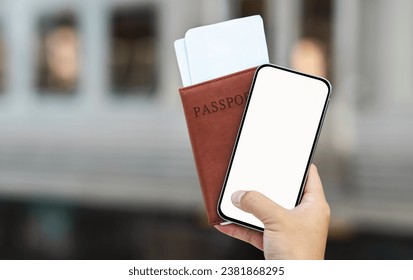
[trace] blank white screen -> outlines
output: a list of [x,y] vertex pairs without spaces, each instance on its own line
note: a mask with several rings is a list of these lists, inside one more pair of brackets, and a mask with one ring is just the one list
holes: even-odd
[[308,162],[329,92],[329,85],[322,80],[269,66],[263,66],[258,72],[236,150],[228,176],[220,207],[225,216],[263,228],[263,224],[253,216],[238,209],[231,203],[231,195],[238,190],[256,190],[264,194],[285,208],[291,209],[295,207]]

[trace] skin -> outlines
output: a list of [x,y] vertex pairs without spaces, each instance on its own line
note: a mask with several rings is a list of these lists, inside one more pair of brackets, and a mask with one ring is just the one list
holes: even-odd
[[290,210],[284,208],[274,202],[262,194],[255,191],[237,191],[232,196],[232,201],[234,205],[242,210],[252,214],[260,220],[264,225],[264,233],[238,225],[232,224],[223,226],[219,225],[214,226],[216,229],[223,233],[243,241],[247,242],[263,251],[266,259],[324,259],[325,250],[328,232],[330,217],[330,209],[324,194],[322,184],[315,165],[311,165],[302,200],[298,206]]

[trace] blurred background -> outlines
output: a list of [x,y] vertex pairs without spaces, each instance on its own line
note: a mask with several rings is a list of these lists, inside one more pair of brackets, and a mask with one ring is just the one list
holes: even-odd
[[333,84],[332,100],[315,157],[332,212],[326,259],[413,259],[413,33],[413,1],[407,0],[162,0],[2,0],[0,4],[0,258],[7,259],[263,259],[262,253],[249,245],[225,236],[208,227],[178,92],[181,83],[173,46],[174,40],[183,37],[186,29],[248,15],[260,14],[264,20],[271,62],[328,78]]

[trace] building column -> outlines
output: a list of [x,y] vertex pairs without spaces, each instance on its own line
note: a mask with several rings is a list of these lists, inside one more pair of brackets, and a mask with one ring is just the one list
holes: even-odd
[[81,5],[79,17],[80,53],[81,70],[79,74],[79,91],[85,95],[81,97],[81,106],[86,109],[90,113],[95,113],[103,108],[106,102],[110,100],[107,95],[111,94],[108,89],[109,83],[109,43],[110,45],[109,31],[108,6],[105,1],[84,1]]
[[[324,137],[321,138],[319,145],[329,148],[325,150],[327,154],[321,155],[324,161],[324,167],[330,175],[330,180],[337,180],[337,178],[342,178],[338,181],[345,182],[340,185],[342,191],[349,193],[354,183],[347,180],[353,177],[349,163],[354,154],[357,136],[357,108],[358,94],[360,91],[359,85],[360,69],[360,37],[359,30],[361,29],[360,14],[360,1],[356,0],[335,0],[333,4],[332,29],[332,75],[331,80],[333,93],[332,92],[328,115],[325,122],[323,130]],[[331,157],[330,152],[334,152],[335,157]]]
[[190,28],[197,26],[200,22],[199,5],[199,1],[187,0],[170,0],[166,1],[159,1],[157,6],[159,10],[158,16],[157,39],[157,73],[159,83],[157,92],[160,94],[156,97],[158,102],[164,106],[168,106],[177,107],[180,101],[178,90],[182,85],[174,48],[174,41],[184,37],[186,31]]
[[266,4],[267,8],[267,19],[268,19],[266,31],[268,37],[267,39],[269,47],[269,53],[270,61],[279,65],[289,67],[291,60],[291,52],[295,44],[299,39],[301,35],[301,20],[302,0],[276,0],[278,1],[267,0]]
[[31,109],[36,98],[36,93],[33,89],[35,75],[36,43],[35,36],[37,30],[33,30],[35,26],[33,10],[30,5],[30,1],[22,0],[18,1],[8,1],[3,5],[4,9],[3,14],[3,33],[5,57],[5,96],[9,111],[14,115],[26,115]]
[[413,18],[412,14],[413,8],[413,1],[407,0],[396,0],[392,1],[378,1],[377,32],[377,52],[378,66],[376,70],[377,80],[376,90],[377,106],[375,109],[382,111],[401,111],[410,112],[413,104],[413,98],[412,94],[413,90],[413,38],[412,34]]
[[200,25],[204,25],[216,23],[230,19],[231,7],[229,0],[202,0],[200,3],[200,21],[201,19]]
[[356,100],[355,96],[358,91],[357,84],[360,71],[358,66],[359,60],[359,32],[360,28],[359,13],[360,9],[358,0],[345,0],[347,1],[336,0],[334,4],[333,41],[333,66],[334,98],[338,99],[334,103],[342,102],[347,109],[352,111],[352,114],[356,108]]

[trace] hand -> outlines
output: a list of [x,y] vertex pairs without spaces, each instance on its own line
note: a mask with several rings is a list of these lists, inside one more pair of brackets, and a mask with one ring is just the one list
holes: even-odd
[[324,259],[330,216],[330,209],[324,195],[322,184],[315,165],[311,165],[302,200],[298,206],[290,210],[285,209],[262,194],[255,191],[237,191],[232,196],[232,200],[233,204],[242,210],[252,214],[260,220],[264,225],[264,232],[259,232],[239,225],[233,224],[223,226],[219,225],[215,226],[219,231],[233,237],[247,242],[264,251],[264,255],[266,259]]

